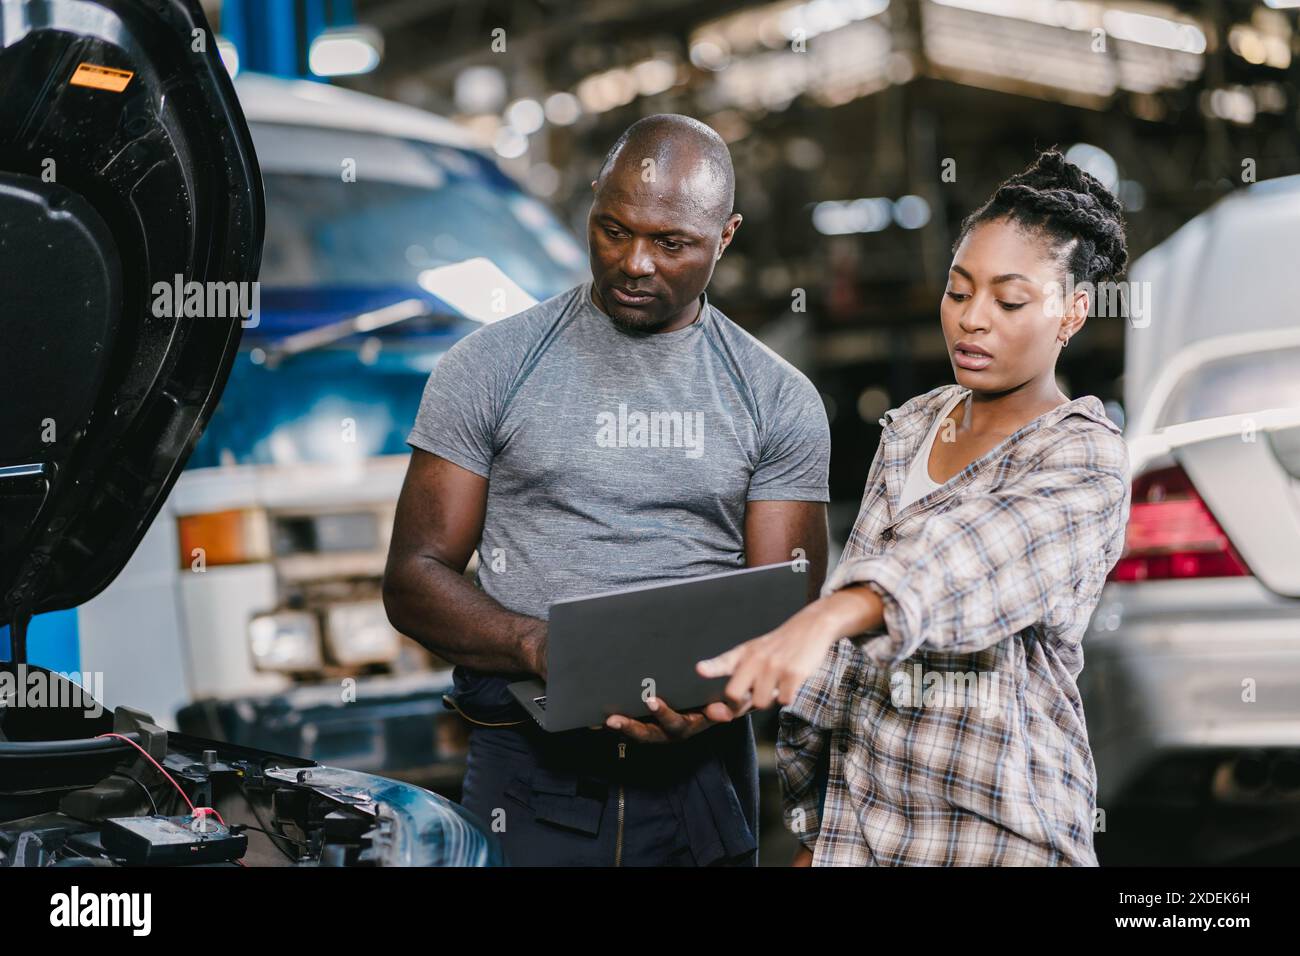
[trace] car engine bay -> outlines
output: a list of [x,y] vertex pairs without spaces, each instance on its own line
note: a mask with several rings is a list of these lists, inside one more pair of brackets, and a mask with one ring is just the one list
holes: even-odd
[[[170,732],[156,725],[149,715],[123,707],[93,715],[84,706],[46,701],[40,706],[15,706],[13,697],[0,700],[0,867],[106,867],[140,865],[344,866],[437,865],[466,852],[479,852],[474,826],[442,798],[409,784],[296,758]],[[67,679],[38,667],[0,663],[0,671],[27,670],[56,683]]]

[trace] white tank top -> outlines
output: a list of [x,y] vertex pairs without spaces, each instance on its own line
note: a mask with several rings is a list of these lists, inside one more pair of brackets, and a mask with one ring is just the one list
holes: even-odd
[[964,394],[959,390],[945,405],[934,421],[927,436],[919,448],[909,468],[899,503],[899,511],[943,485],[929,478],[928,463],[932,447],[942,423]]

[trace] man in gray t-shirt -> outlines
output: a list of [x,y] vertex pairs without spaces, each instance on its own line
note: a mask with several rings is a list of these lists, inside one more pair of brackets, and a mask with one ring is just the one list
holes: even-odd
[[[829,431],[819,394],[805,377],[711,306],[703,289],[741,219],[731,211],[733,180],[725,146],[709,128],[683,117],[658,116],[635,123],[615,146],[598,176],[589,228],[593,279],[521,313],[478,330],[455,345],[432,371],[409,441],[415,451],[399,505],[385,585],[385,602],[395,626],[457,665],[455,704],[473,726],[463,802],[500,833],[511,862],[571,864],[754,862],[757,790],[749,720],[729,721],[725,705],[680,715],[660,700],[653,721],[612,718],[607,729],[545,735],[525,717],[505,688],[522,675],[545,675],[545,619],[555,601],[627,587],[807,557],[810,597],[816,597],[825,569]],[[475,547],[479,556],[478,590],[460,576]]]

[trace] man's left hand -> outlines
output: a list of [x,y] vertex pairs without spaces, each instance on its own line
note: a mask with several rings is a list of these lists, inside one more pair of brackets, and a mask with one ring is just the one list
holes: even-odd
[[707,705],[703,710],[680,713],[672,709],[659,698],[649,697],[646,702],[652,713],[652,719],[639,720],[621,715],[611,715],[604,726],[621,732],[632,739],[642,743],[670,743],[685,740],[713,726],[730,721],[735,715],[725,703],[719,702]]

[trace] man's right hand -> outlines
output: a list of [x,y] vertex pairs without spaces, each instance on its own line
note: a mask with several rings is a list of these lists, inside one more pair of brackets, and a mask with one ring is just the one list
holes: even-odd
[[811,867],[813,859],[813,851],[805,845],[800,843],[794,855],[791,865],[793,867]]
[[548,628],[546,621],[537,620],[524,639],[525,654],[527,671],[537,675],[544,683],[547,678],[547,650]]

